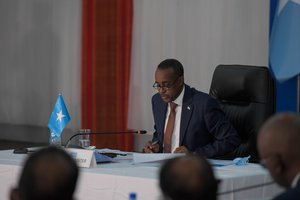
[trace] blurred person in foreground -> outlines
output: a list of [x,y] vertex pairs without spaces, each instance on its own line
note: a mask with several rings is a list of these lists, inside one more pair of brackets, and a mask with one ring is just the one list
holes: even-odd
[[209,158],[224,155],[233,151],[240,145],[240,139],[235,129],[231,126],[230,122],[226,118],[217,101],[207,94],[190,87],[184,83],[184,70],[182,65],[177,59],[166,59],[159,64],[155,73],[155,82],[153,87],[159,92],[152,97],[152,109],[154,118],[155,128],[152,141],[147,142],[143,150],[146,153],[156,153],[160,152],[169,153],[195,153]]
[[191,155],[186,156],[173,158],[165,162],[160,171],[159,182],[163,197],[164,200],[216,200],[217,198],[218,181],[215,178],[212,168],[208,162],[205,158],[201,156]]
[[300,200],[300,119],[297,115],[290,113],[281,113],[283,114],[278,114],[270,118],[262,127],[259,132],[258,139],[258,149],[261,161],[261,164],[267,168],[275,182],[286,189],[286,192],[274,198],[277,200]]
[[64,150],[53,146],[48,147],[38,151],[29,156],[29,157],[26,161],[21,174],[17,187],[11,190],[10,197],[11,200],[73,200],[73,193],[74,193],[79,172],[78,168],[75,162],[71,156]]

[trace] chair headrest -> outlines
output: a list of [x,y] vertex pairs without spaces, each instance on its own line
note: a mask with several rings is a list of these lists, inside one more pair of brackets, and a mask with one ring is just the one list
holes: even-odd
[[268,100],[268,92],[270,87],[274,87],[271,84],[272,77],[271,77],[267,67],[250,66],[242,65],[220,65],[215,69],[210,90],[210,95],[211,95],[222,101],[237,102],[249,102],[266,103]]

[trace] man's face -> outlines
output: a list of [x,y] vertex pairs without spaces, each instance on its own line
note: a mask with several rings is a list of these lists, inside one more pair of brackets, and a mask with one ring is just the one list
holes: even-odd
[[169,69],[157,69],[155,73],[155,85],[159,86],[158,89],[158,91],[163,101],[166,103],[170,102],[176,99],[180,94],[182,90],[183,86],[183,76],[179,76],[174,73],[172,68],[167,68]]

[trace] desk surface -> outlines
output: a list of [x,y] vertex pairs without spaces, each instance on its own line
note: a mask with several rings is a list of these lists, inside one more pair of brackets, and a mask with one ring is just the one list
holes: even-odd
[[[148,166],[144,164],[133,165],[131,157],[118,156],[115,163],[98,164],[96,168],[84,169],[80,169],[80,176],[78,182],[76,193],[76,199],[80,200],[99,199],[109,200],[112,199],[117,200],[128,199],[129,192],[136,192],[139,200],[150,199],[152,200],[159,199],[160,193],[158,186],[158,178],[159,166]],[[263,183],[269,183],[271,179],[267,171],[259,165],[250,163],[245,166],[239,166],[231,165],[220,167],[214,167],[214,171],[217,178],[221,180],[219,188],[219,192],[224,192],[255,185]],[[0,151],[0,199],[7,199],[10,188],[16,184],[22,165],[26,155],[18,154],[13,154],[12,150]],[[272,184],[257,188],[238,192],[232,192],[228,194],[219,196],[219,199],[267,199],[273,197],[282,191],[276,184]]]

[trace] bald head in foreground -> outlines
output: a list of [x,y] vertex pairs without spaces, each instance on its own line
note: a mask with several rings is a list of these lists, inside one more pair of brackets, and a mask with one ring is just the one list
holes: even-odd
[[77,166],[75,162],[71,157],[65,150],[52,146],[51,146],[30,155],[26,161],[19,180],[17,188],[12,189],[10,197],[11,200],[72,200],[75,189],[79,171]]
[[217,194],[217,186],[218,184],[213,172],[212,168],[208,162],[202,157],[194,155],[189,155],[187,156],[174,158],[167,161],[162,167],[160,173],[160,186],[165,200],[216,200]]
[[286,188],[288,190],[274,199],[278,200],[289,199],[291,200],[300,198],[300,119],[297,115],[290,113],[283,113],[274,116],[269,119],[262,127],[259,132],[258,139],[258,150],[261,158],[261,162],[269,171],[274,180],[280,185]]

